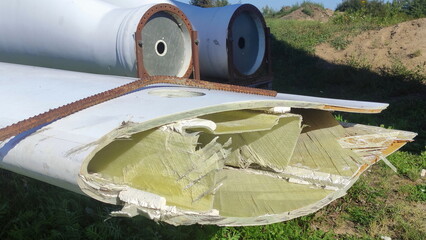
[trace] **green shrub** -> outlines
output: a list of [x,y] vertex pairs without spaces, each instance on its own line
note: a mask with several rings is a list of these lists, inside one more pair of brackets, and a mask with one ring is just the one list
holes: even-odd
[[305,8],[310,8],[312,9],[316,7],[317,8],[324,9],[324,8],[323,4],[309,1],[303,1],[301,5],[300,6],[300,7]]
[[368,15],[374,17],[386,18],[390,18],[402,15],[408,16],[412,18],[420,18],[426,16],[426,0],[395,0],[391,2],[385,2],[382,0],[345,0],[337,6],[336,10],[352,14],[355,13],[360,13],[363,15]]
[[330,41],[331,46],[337,50],[342,50],[346,49],[346,47],[352,42],[348,40],[347,39],[345,36],[340,35],[334,38]]
[[213,1],[209,0],[192,0],[189,2],[192,6],[193,5],[201,7],[213,7]]
[[274,17],[280,18],[293,12],[300,8],[300,5],[299,4],[295,4],[290,7],[284,7],[279,10],[279,11],[274,14]]
[[229,2],[226,0],[192,0],[188,2],[190,3],[189,4],[205,8],[214,7],[220,7],[229,5]]
[[395,10],[400,11],[401,9],[401,4],[395,4],[386,2],[386,3],[382,0],[374,0],[370,1],[366,0],[346,0],[337,6],[336,10],[343,12],[353,12],[362,11],[366,14],[369,14],[375,16],[384,16],[389,14],[393,11]]
[[262,13],[264,17],[272,17],[278,12],[276,11],[272,8],[267,5],[261,9]]
[[420,65],[413,69],[408,69],[401,61],[396,59],[397,60],[394,60],[391,66],[384,66],[380,68],[380,71],[383,76],[389,76],[389,78],[396,77],[403,79],[407,81],[413,81],[424,82],[426,81],[426,77],[423,73],[422,71],[424,66],[420,66]]
[[362,6],[362,2],[366,2],[365,1],[355,0],[345,0],[336,6],[336,11],[347,12],[345,11],[350,11],[355,12],[361,10]]
[[414,17],[417,18],[425,17],[426,15],[426,0],[402,0],[400,2],[404,11],[409,15]]
[[216,0],[214,5],[216,7],[221,7],[229,5],[229,2],[226,0]]
[[302,9],[302,12],[310,16],[313,16],[314,10],[314,8],[317,8],[324,9],[324,7],[321,3],[317,3],[309,1],[303,1],[301,4],[297,3],[291,6],[283,7],[278,11],[275,11],[268,6],[262,8],[262,12],[265,17],[271,17],[280,18],[289,14],[299,9]]
[[310,8],[304,8],[303,7],[302,12],[309,16],[313,16],[313,10]]
[[302,8],[302,12],[305,14],[309,16],[313,16],[314,14],[314,10],[315,8],[324,9],[323,5],[321,4],[308,1],[304,1],[300,6]]

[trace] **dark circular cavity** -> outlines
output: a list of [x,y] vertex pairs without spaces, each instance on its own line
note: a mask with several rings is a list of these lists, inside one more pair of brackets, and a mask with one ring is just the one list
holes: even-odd
[[157,40],[156,47],[156,51],[157,55],[162,56],[166,55],[167,50],[167,46],[165,42],[161,40],[159,40],[158,42]]
[[238,46],[240,49],[244,49],[245,47],[245,39],[242,37],[240,37],[238,41]]

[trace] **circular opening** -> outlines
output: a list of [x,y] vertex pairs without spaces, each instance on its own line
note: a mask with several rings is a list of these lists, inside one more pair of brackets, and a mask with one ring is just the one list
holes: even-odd
[[242,37],[240,37],[238,41],[238,47],[241,49],[245,48],[245,39]]
[[158,56],[164,56],[167,52],[167,46],[166,42],[162,40],[158,40],[156,43],[155,48],[155,50]]

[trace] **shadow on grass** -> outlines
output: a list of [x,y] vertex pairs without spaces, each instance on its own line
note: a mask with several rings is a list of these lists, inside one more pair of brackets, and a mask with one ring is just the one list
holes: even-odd
[[175,227],[167,224],[154,222],[143,217],[127,218],[109,218],[109,213],[120,209],[120,207],[102,203],[84,196],[26,177],[0,169],[0,188],[2,192],[0,196],[0,239],[210,239],[218,231],[220,227],[208,226],[185,226]]
[[273,88],[279,92],[308,95],[322,97],[381,102],[391,104],[386,110],[379,114],[358,114],[336,113],[342,115],[345,121],[385,127],[416,132],[419,134],[413,143],[406,144],[403,150],[418,153],[425,150],[426,138],[426,79],[415,75],[411,75],[406,72],[395,72],[391,74],[386,72],[376,73],[367,68],[354,67],[346,65],[333,64],[304,51],[296,49],[284,42],[272,39],[274,79]]
[[[0,170],[0,187],[2,191],[0,198],[0,239],[209,239],[218,234],[223,229],[213,226],[186,226],[176,227],[165,224],[158,224],[142,217],[130,219],[120,218],[109,218],[109,212],[120,209],[119,207],[103,204],[83,196],[31,179],[14,174],[4,170]],[[407,145],[405,150],[417,153],[424,150],[426,133],[426,86],[417,79],[413,79],[405,74],[398,75],[378,74],[367,69],[363,69],[342,65],[333,64],[300,50],[293,48],[284,42],[273,39],[273,64],[275,79],[273,87],[279,92],[335,98],[384,102],[390,103],[390,107],[381,114],[341,114],[346,121],[388,127],[420,133],[415,142]]]

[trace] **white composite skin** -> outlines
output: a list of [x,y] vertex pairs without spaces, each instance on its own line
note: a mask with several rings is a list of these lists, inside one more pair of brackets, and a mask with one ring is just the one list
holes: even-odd
[[[144,3],[131,8],[124,7],[99,0],[42,0],[38,1],[26,0],[15,0],[13,1],[0,1],[0,31],[2,35],[0,39],[0,61],[78,71],[85,72],[136,77],[136,52],[135,33],[142,16],[156,5],[155,3]],[[150,49],[144,49],[144,64],[147,71],[150,75],[157,75],[184,76],[190,67],[192,54],[190,32],[177,21],[178,17],[159,11],[163,14],[149,20],[145,26],[149,32],[144,36],[152,42],[145,41],[142,46],[150,46]],[[151,52],[155,52],[156,42],[161,40],[166,43],[168,48],[167,52],[145,56]],[[168,30],[163,33],[160,28]]]
[[[144,125],[146,129],[166,124],[177,120],[230,110],[283,107],[322,109],[326,105],[331,105],[349,108],[372,109],[385,109],[388,104],[355,101],[351,101],[281,94],[276,97],[270,97],[179,86],[175,85],[160,84],[154,85],[84,110],[54,122],[42,127],[33,134],[29,132],[0,143],[0,166],[75,191],[79,191],[76,182],[81,163],[94,147],[92,147],[73,153],[71,151],[96,142],[99,139],[128,121]],[[99,75],[51,69],[4,63],[0,63],[0,90],[2,114],[0,118],[0,127],[2,128],[22,120],[97,93],[120,86],[136,79],[123,77]]]
[[[24,175],[76,192],[89,195],[97,199],[112,203],[110,199],[101,199],[83,186],[81,173],[83,165],[98,150],[115,139],[185,119],[192,119],[199,116],[228,111],[251,109],[271,109],[287,111],[291,108],[322,109],[326,106],[337,106],[350,109],[358,108],[360,111],[371,110],[379,111],[387,107],[387,104],[350,101],[281,94],[276,97],[270,97],[181,86],[169,84],[156,84],[89,108],[66,117],[25,132],[4,141],[0,142],[0,167]],[[22,120],[63,105],[136,80],[132,78],[99,75],[10,64],[0,62],[0,93],[2,114],[0,118],[0,129]],[[230,222],[221,222],[220,224],[230,225]],[[119,132],[126,127],[126,133]]]

